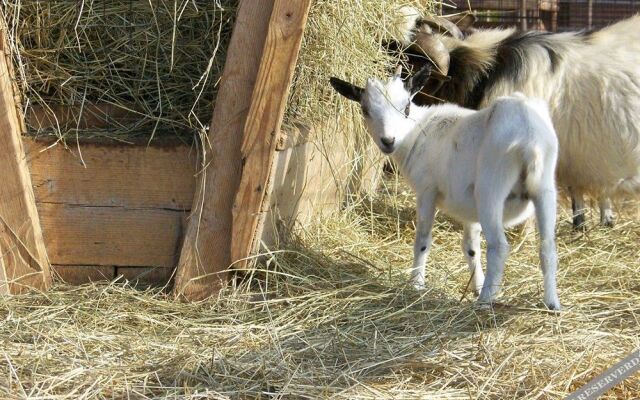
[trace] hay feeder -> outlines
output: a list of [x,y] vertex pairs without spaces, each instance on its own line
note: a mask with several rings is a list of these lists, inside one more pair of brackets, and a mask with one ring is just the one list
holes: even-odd
[[[148,141],[132,140],[136,145],[100,140],[77,140],[78,146],[60,144],[59,140],[38,140],[24,135],[26,125],[43,129],[74,123],[76,129],[97,128],[138,118],[136,106],[124,111],[108,102],[83,106],[81,112],[69,106],[49,105],[24,111],[5,30],[0,39],[4,57],[0,57],[0,165],[4,182],[0,197],[0,293],[12,294],[31,289],[47,290],[55,273],[67,282],[78,284],[117,276],[152,284],[165,284],[173,277],[175,295],[193,301],[214,295],[227,278],[225,272],[230,266],[241,268],[254,257],[262,239],[274,240],[268,215],[291,221],[318,211],[335,209],[346,187],[335,180],[348,181],[344,173],[336,179],[335,160],[324,159],[305,139],[313,129],[326,129],[322,125],[281,131],[282,123],[311,1],[276,0],[267,2],[240,1],[221,79],[210,128],[200,148],[175,140]],[[347,160],[349,155],[334,150],[336,159]]]

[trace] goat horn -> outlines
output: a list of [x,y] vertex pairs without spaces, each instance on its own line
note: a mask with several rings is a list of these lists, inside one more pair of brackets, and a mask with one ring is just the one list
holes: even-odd
[[465,37],[456,24],[444,18],[438,17],[426,16],[428,17],[422,17],[420,22],[427,25],[439,33],[448,33],[455,38],[461,40]]
[[440,74],[446,76],[448,73],[450,62],[450,55],[449,51],[441,40],[436,35],[430,34],[420,31],[419,30],[416,34],[414,46],[423,54],[429,58],[437,68],[436,74]]

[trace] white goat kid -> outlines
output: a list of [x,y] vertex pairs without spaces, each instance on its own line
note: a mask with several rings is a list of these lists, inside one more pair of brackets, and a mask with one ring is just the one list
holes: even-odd
[[[498,294],[509,248],[503,228],[525,221],[535,210],[540,238],[540,257],[544,280],[544,301],[548,308],[559,311],[560,305],[556,289],[557,257],[554,232],[556,217],[556,192],[554,177],[558,148],[557,140],[545,103],[518,95],[500,98],[492,105],[478,112],[450,104],[427,107],[412,105],[411,98],[424,86],[432,70],[427,65],[404,83],[399,71],[385,83],[370,77],[364,89],[333,77],[330,84],[343,96],[360,103],[369,133],[383,153],[390,154],[417,195],[417,223],[412,280],[417,287],[424,287],[426,261],[432,240],[432,229],[436,207],[461,222],[464,228],[463,247],[476,292],[480,291],[480,303],[492,303]],[[487,276],[484,280],[480,259],[480,234],[482,229],[487,242]]]

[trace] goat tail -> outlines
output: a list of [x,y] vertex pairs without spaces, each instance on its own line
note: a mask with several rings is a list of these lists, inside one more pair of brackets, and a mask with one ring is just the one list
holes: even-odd
[[411,6],[402,6],[398,11],[398,16],[396,24],[397,32],[402,45],[407,47],[411,45],[415,38],[415,29],[421,18],[420,12],[415,8]]
[[523,153],[525,165],[525,179],[524,183],[527,191],[531,193],[536,193],[543,179],[544,169],[544,156],[542,150],[537,146],[532,146],[524,149]]

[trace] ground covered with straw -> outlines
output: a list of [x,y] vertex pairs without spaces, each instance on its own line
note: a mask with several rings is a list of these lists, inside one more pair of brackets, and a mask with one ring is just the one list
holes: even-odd
[[[428,270],[428,289],[420,293],[406,285],[414,229],[412,195],[392,180],[377,198],[352,203],[345,212],[299,230],[299,235],[277,252],[266,254],[259,270],[249,271],[251,278],[236,282],[216,299],[192,305],[175,302],[162,289],[140,290],[121,282],[72,287],[59,284],[49,292],[0,299],[0,397],[58,399],[105,398],[237,398],[452,399],[561,398],[640,346],[640,217],[637,203],[625,204],[614,229],[599,228],[592,216],[590,228],[584,233],[573,233],[565,207],[558,222],[559,290],[564,309],[559,313],[547,312],[542,305],[542,279],[538,268],[535,234],[510,232],[513,250],[509,259],[500,304],[491,310],[475,308],[471,294],[464,291],[469,278],[459,244],[461,235],[458,228],[439,215]],[[603,398],[637,398],[640,388],[640,375],[635,374]]]

